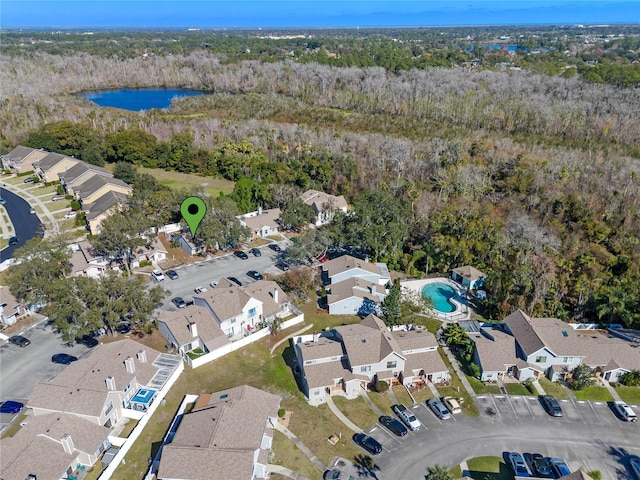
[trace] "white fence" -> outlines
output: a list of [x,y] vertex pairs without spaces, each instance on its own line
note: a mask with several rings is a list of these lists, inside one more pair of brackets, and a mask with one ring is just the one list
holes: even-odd
[[[271,333],[269,327],[261,329],[257,332],[245,337],[242,339],[222,346],[210,352],[195,359],[192,359],[186,355],[184,357],[193,369],[222,357],[234,351],[246,346],[267,336]],[[304,321],[304,314],[301,313],[295,317],[284,322],[280,326],[281,330],[284,330]]]
[[142,432],[149,421],[150,421],[158,406],[162,404],[165,396],[184,370],[184,363],[179,363],[178,367],[159,392],[155,400],[147,411],[143,418],[140,420],[127,439],[127,440],[120,448],[110,463],[100,475],[98,480],[106,480],[110,479],[112,475]]

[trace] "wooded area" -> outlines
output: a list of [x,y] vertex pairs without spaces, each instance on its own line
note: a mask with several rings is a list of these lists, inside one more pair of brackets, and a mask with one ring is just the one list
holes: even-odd
[[[38,52],[2,58],[0,76],[3,113],[0,125],[6,149],[20,143],[74,155],[92,163],[119,162],[223,177],[237,182],[232,197],[239,211],[289,204],[296,193],[310,187],[346,195],[355,213],[339,216],[325,229],[304,234],[299,244],[313,251],[332,243],[362,245],[372,257],[410,274],[471,264],[489,274],[490,317],[499,318],[519,306],[533,315],[623,323],[640,328],[640,90],[527,72],[440,68],[391,71],[381,67],[340,67],[288,60],[270,63],[254,60],[234,62],[205,50],[199,49],[183,53],[117,58],[78,53],[61,56]],[[73,94],[88,89],[175,86],[206,90],[214,94],[177,100],[168,111],[130,112],[101,108]]]

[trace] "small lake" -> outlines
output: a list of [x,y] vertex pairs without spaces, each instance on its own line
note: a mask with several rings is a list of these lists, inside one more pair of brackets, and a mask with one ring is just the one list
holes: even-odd
[[183,97],[198,96],[210,93],[202,91],[182,89],[130,89],[108,90],[84,92],[79,95],[97,104],[101,107],[109,107],[123,109],[133,111],[138,111],[154,109],[168,109],[173,99]]

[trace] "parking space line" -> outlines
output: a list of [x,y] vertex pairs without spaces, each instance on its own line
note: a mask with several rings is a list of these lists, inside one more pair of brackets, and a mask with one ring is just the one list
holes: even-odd
[[[390,437],[394,440],[398,442],[398,443],[402,443],[397,437],[397,436],[382,426],[381,427],[380,425],[379,430],[384,432]],[[373,432],[373,431],[378,429],[378,425],[374,426],[370,431]]]
[[525,399],[525,403],[532,417],[536,417],[535,416],[531,407],[529,403],[529,397],[526,397]]
[[599,422],[602,425],[604,425],[604,423],[602,420],[594,407],[591,402],[585,402],[589,405],[593,412],[595,417]]
[[490,397],[494,406],[494,408],[497,413],[499,417],[503,417],[502,416],[498,408],[494,398],[493,399],[493,396]]
[[511,408],[516,418],[518,418],[518,414],[516,412],[514,407],[513,406],[509,397],[509,395],[506,395],[506,397],[507,401]]
[[435,418],[442,426],[443,422],[433,413],[433,411],[425,405],[423,404],[421,404],[428,413],[430,413],[433,418]]

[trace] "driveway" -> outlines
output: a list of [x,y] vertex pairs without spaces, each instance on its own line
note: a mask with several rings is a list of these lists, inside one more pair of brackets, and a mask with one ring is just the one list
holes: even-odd
[[403,438],[396,437],[379,424],[368,431],[373,436],[383,445],[383,452],[374,459],[380,470],[375,472],[378,479],[424,479],[427,467],[436,464],[452,466],[473,457],[489,455],[501,457],[504,451],[518,451],[522,453],[537,453],[564,458],[572,469],[600,470],[606,479],[630,479],[626,466],[630,454],[640,455],[640,425],[620,421],[605,402],[588,402],[560,401],[565,415],[559,418],[550,417],[543,409],[536,397],[500,396],[480,396],[477,401],[482,414],[477,419],[458,414],[454,420],[443,421],[438,419],[422,404],[416,404],[411,409],[424,426],[420,431],[410,432]]
[[14,227],[14,235],[18,237],[20,241],[17,245],[8,246],[0,252],[0,263],[8,259],[12,258],[16,249],[24,246],[25,242],[32,238],[36,237],[39,231],[41,223],[37,216],[29,213],[31,206],[28,202],[19,196],[5,188],[0,188],[0,196],[6,199],[5,208],[9,216]]

